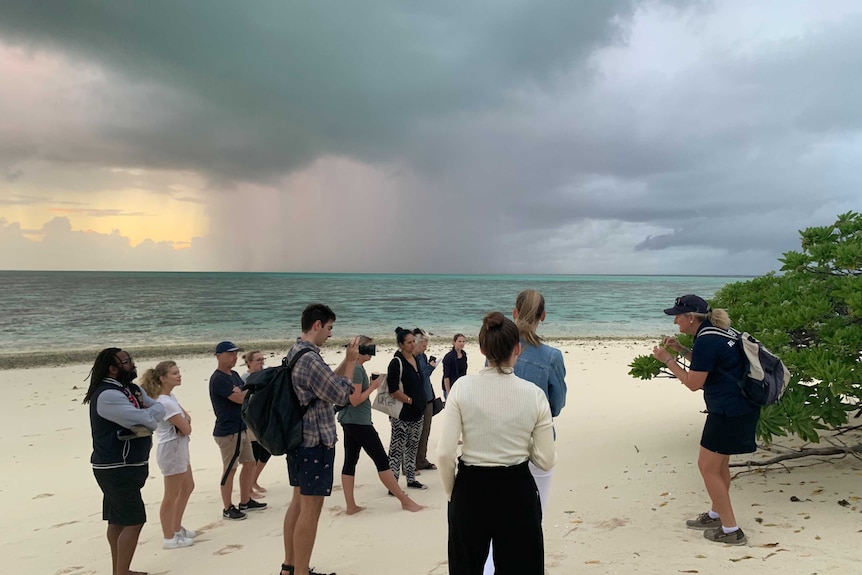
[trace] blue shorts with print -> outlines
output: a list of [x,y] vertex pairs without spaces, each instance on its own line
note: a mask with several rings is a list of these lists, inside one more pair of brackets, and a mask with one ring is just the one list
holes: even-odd
[[287,459],[289,482],[291,486],[300,486],[300,495],[313,496],[330,496],[332,491],[335,448],[320,445],[313,447],[300,447],[288,454]]

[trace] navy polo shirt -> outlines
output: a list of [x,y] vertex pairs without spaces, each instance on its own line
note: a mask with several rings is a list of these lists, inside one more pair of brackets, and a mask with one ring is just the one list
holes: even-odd
[[241,404],[235,403],[228,398],[233,392],[234,386],[242,388],[244,383],[241,377],[237,372],[232,370],[230,375],[217,369],[210,378],[209,389],[210,397],[215,415],[215,423],[213,435],[217,437],[222,437],[231,435],[247,428],[241,416]]
[[[738,381],[743,377],[745,366],[742,355],[742,351],[735,340],[718,335],[696,335],[692,349],[691,371],[708,373],[703,389],[704,398],[708,412],[728,416],[739,416],[748,414],[759,409],[744,398],[739,388]],[[698,334],[706,327],[713,327],[710,321],[706,320],[698,327]]]

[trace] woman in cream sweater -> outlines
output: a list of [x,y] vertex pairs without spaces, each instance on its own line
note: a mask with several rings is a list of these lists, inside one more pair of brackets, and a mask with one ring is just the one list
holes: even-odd
[[[462,377],[450,393],[443,413],[442,434],[438,443],[438,466],[442,482],[449,499],[449,539],[448,548],[450,575],[481,574],[491,542],[498,575],[510,573],[543,575],[544,569],[544,553],[539,494],[528,466],[528,461],[545,471],[553,466],[556,458],[550,407],[546,396],[536,385],[514,375],[513,369],[520,352],[519,332],[514,323],[496,311],[485,316],[479,335],[480,349],[490,365],[478,374]],[[459,439],[463,439],[461,458],[456,462]]]

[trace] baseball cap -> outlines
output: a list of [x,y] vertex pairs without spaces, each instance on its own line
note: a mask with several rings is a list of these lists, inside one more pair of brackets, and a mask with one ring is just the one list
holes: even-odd
[[677,315],[687,313],[697,313],[704,314],[708,312],[710,308],[707,302],[702,298],[693,294],[688,294],[676,298],[674,306],[670,308],[664,309],[664,313],[668,315]]
[[215,355],[222,353],[229,352],[240,351],[241,349],[233,343],[229,341],[223,341],[218,344],[215,349]]

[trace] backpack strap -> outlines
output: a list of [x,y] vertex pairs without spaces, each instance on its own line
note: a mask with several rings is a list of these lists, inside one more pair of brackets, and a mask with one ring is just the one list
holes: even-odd
[[[296,395],[295,389],[293,388],[292,373],[292,369],[300,358],[307,353],[315,351],[314,349],[305,347],[307,348],[300,349],[288,363],[286,355],[282,362],[282,366],[286,368],[288,373],[288,377],[291,387],[290,391]],[[308,409],[311,402],[306,405],[302,405],[297,396],[297,402],[299,405],[302,416],[304,416]]]
[[[745,386],[749,367],[749,363],[745,353],[744,346],[742,342],[742,333],[731,327],[727,330],[714,327],[707,327],[700,331],[697,335],[716,335],[721,336],[738,343],[738,350],[743,362],[744,368],[742,378],[736,380],[739,389],[743,397],[750,402],[749,397],[746,391]],[[717,370],[720,374],[733,377],[730,373],[725,370]]]
[[713,327],[706,327],[697,334],[698,337],[702,335],[717,335],[722,336],[728,339],[735,340],[739,339],[740,333],[732,328],[725,330],[719,328]]

